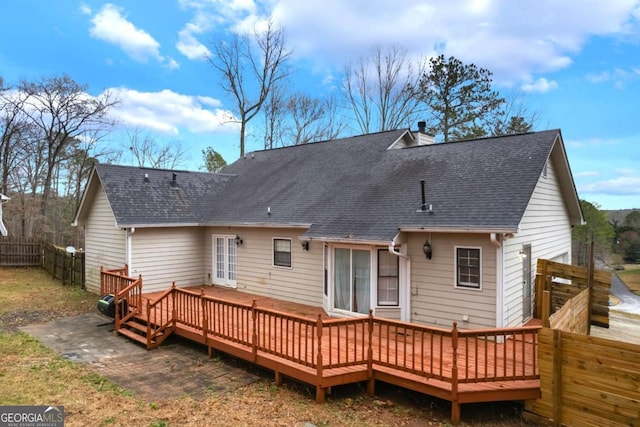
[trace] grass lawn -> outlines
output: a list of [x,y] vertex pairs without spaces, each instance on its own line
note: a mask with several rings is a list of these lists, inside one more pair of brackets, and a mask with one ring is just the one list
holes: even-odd
[[625,265],[625,269],[616,273],[623,282],[628,286],[630,290],[639,295],[640,295],[640,265],[636,264],[629,264]]
[[[306,423],[322,426],[430,426],[449,425],[450,403],[382,384],[377,385],[378,396],[371,398],[358,386],[336,388],[325,404],[315,404],[313,388],[287,381],[282,387],[275,387],[271,373],[256,382],[230,392],[213,392],[203,400],[196,400],[187,395],[179,399],[162,402],[151,402],[134,395],[96,373],[90,366],[67,361],[28,335],[17,330],[19,326],[35,321],[43,321],[94,310],[97,296],[62,285],[39,270],[0,269],[0,405],[65,405],[65,426],[147,426],[151,427],[174,426],[302,426]],[[482,426],[522,426],[519,404],[507,403],[462,406],[463,421]]]

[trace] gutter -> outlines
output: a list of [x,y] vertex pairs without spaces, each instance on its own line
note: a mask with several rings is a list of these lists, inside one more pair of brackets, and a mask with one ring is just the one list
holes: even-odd
[[127,229],[126,230],[127,245],[126,250],[126,256],[129,273],[130,277],[131,276],[132,266],[132,236],[135,232],[135,227],[132,227]]
[[389,244],[388,249],[389,253],[393,254],[406,260],[406,285],[407,283],[406,290],[405,298],[406,304],[406,319],[401,316],[401,320],[406,321],[410,321],[411,317],[411,258],[407,255],[395,250],[396,242],[401,232],[397,233]]
[[502,243],[499,241],[496,233],[490,233],[490,240],[496,249],[496,270],[498,274],[496,274],[496,327],[500,328],[504,326],[504,259]]

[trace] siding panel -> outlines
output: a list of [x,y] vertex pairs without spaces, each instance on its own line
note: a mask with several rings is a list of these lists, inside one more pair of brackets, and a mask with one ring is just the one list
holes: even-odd
[[[490,241],[489,235],[457,234],[433,234],[431,241],[433,248],[433,256],[431,260],[426,259],[422,249],[426,236],[422,234],[415,234],[408,237],[408,252],[412,259],[411,284],[411,321],[448,328],[456,321],[461,328],[494,327],[496,323],[496,249]],[[482,254],[482,290],[477,290],[455,288],[455,246],[472,247],[480,247]],[[469,321],[462,321],[465,315],[469,317]]]
[[[321,307],[324,277],[323,268],[323,244],[318,242],[310,242],[309,251],[303,251],[299,238],[303,231],[292,229],[208,228],[204,234],[204,264],[207,268],[203,273],[207,278],[207,282],[211,284],[212,267],[212,235],[216,234],[225,235],[240,235],[244,243],[238,247],[237,256],[237,289],[254,294],[276,298],[287,301]],[[292,268],[273,266],[273,238],[292,238]]]
[[202,228],[192,227],[180,227],[178,228],[138,228],[132,236],[132,256],[130,270],[130,274],[134,276],[142,274],[144,292],[151,292],[165,290],[175,281],[177,286],[203,285],[204,268],[202,261],[203,243],[204,237]]
[[[541,176],[531,198],[520,225],[520,229],[516,236],[504,242],[504,251],[505,255],[504,264],[505,275],[504,286],[504,311],[503,315],[505,327],[522,325],[523,319],[523,293],[522,262],[518,254],[524,245],[531,245],[532,254],[531,259],[533,275],[535,272],[535,263],[538,258],[552,259],[557,258],[563,259],[570,263],[571,255],[571,229],[569,217],[559,184],[555,165],[550,161],[547,168],[547,177]],[[532,277],[532,289],[534,284]]]
[[86,284],[87,290],[97,294],[100,289],[100,267],[111,268],[122,267],[126,262],[126,232],[117,227],[114,216],[105,193],[101,186],[97,192],[86,220],[85,229],[85,252]]

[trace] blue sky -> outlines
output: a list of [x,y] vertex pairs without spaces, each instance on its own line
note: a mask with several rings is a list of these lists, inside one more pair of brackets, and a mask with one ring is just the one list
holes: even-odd
[[[374,45],[397,43],[416,58],[442,53],[493,70],[495,88],[507,92],[516,89],[525,95],[530,108],[540,113],[537,129],[561,128],[579,196],[606,209],[640,208],[640,0],[468,0],[366,0],[224,0],[48,1],[24,0],[3,3],[0,31],[0,73],[6,85],[66,73],[79,83],[87,84],[91,96],[111,89],[122,100],[114,115],[124,127],[135,127],[154,136],[160,143],[179,143],[191,157],[181,166],[196,170],[202,163],[201,149],[212,145],[229,163],[238,158],[238,128],[227,121],[233,110],[232,102],[221,89],[214,68],[203,59],[217,33],[251,31],[269,18],[285,28],[292,52],[296,86],[314,95],[339,93],[343,65],[366,55]],[[123,145],[123,133],[114,132],[104,143],[114,146]],[[257,139],[249,137],[247,151],[261,148]],[[131,164],[124,151],[119,163]]]

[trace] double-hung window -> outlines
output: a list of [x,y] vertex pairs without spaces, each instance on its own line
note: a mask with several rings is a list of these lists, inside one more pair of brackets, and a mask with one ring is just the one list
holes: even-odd
[[391,253],[386,249],[378,249],[378,293],[378,306],[399,306],[399,257]]
[[456,287],[475,289],[481,289],[481,252],[480,248],[474,248],[456,247]]
[[288,267],[292,267],[292,243],[291,239],[275,238],[273,240],[273,262],[274,266]]

